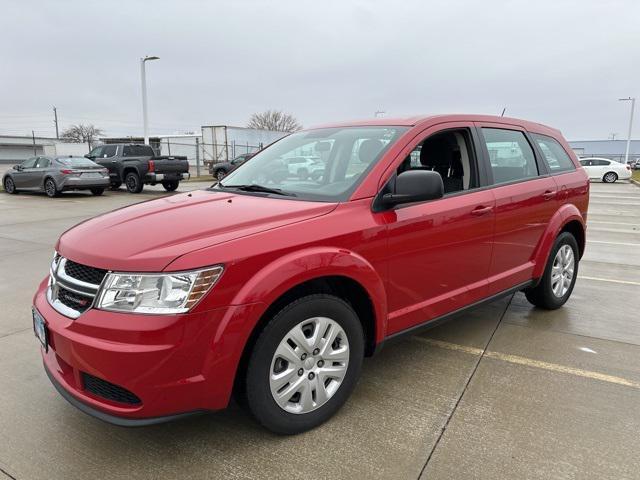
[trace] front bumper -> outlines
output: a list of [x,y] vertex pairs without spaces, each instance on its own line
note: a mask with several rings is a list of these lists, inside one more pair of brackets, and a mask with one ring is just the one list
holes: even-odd
[[[217,334],[221,328],[241,323],[251,312],[251,306],[237,306],[215,309],[206,312],[159,316],[123,314],[90,309],[74,320],[59,313],[48,302],[46,296],[47,282],[43,280],[34,298],[34,306],[46,321],[49,337],[49,350],[42,349],[44,366],[55,387],[73,404],[85,412],[109,422],[127,426],[146,425],[175,419],[196,412],[219,410],[227,406],[231,394],[236,369],[244,341],[237,335],[226,338]],[[116,401],[88,388],[84,379],[88,376],[95,377],[133,393],[140,401],[134,404]]]

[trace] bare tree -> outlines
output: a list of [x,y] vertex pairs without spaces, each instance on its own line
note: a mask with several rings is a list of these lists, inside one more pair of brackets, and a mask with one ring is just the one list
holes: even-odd
[[90,147],[98,137],[104,134],[103,130],[92,125],[76,124],[78,125],[72,125],[64,130],[61,134],[60,137],[63,141],[71,143],[88,143]]
[[246,127],[251,128],[286,132],[293,132],[301,129],[302,125],[298,121],[293,115],[280,111],[272,110],[268,110],[261,113],[254,113],[251,117]]

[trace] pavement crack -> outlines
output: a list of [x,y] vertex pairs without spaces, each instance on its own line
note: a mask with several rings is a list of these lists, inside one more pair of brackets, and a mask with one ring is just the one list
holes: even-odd
[[8,478],[13,480],[17,480],[17,478],[10,474],[1,467],[0,468],[0,472],[1,472]]
[[493,338],[508,310],[515,295],[514,293],[510,298],[495,327],[485,345],[478,353],[479,353],[477,360],[463,388],[445,422],[441,428],[437,438],[418,476],[418,480],[422,477],[438,446],[446,431],[450,422],[458,407],[470,384],[483,358],[484,358],[488,348]]

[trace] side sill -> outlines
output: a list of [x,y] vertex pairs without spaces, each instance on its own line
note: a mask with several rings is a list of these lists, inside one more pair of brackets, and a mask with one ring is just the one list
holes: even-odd
[[372,355],[377,354],[387,343],[396,341],[408,336],[437,327],[455,318],[459,315],[465,312],[476,308],[517,292],[529,287],[534,287],[539,283],[539,279],[533,279],[505,290],[474,303],[439,317],[428,320],[422,323],[393,334],[387,337],[381,342],[377,344]]

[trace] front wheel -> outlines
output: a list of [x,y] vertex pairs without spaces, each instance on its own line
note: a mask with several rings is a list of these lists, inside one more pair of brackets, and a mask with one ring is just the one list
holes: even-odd
[[604,175],[603,180],[606,183],[613,183],[618,180],[618,175],[614,172],[609,172]]
[[528,301],[538,307],[551,310],[561,307],[569,298],[574,288],[578,272],[579,252],[577,241],[573,235],[567,232],[563,232],[557,238],[552,249],[542,278],[536,287],[525,290],[525,294]]
[[143,185],[139,176],[136,172],[128,172],[125,177],[125,182],[128,193],[139,193],[143,190]]
[[162,182],[162,184],[165,190],[169,192],[175,191],[178,187],[179,185],[179,181],[177,180],[171,180],[173,181],[168,181]]
[[259,336],[248,361],[244,387],[247,406],[255,418],[268,429],[278,434],[295,434],[314,428],[330,418],[345,402],[353,390],[360,374],[364,353],[364,338],[362,326],[357,315],[348,303],[337,297],[325,294],[316,294],[300,298],[281,309],[269,322]]
[[54,180],[51,178],[47,178],[45,181],[44,186],[44,190],[48,197],[52,198],[57,196],[59,192],[58,193],[57,187]]
[[219,181],[221,181],[226,176],[226,172],[224,170],[220,169],[215,172],[215,178]]
[[15,184],[12,178],[8,176],[4,180],[4,186],[3,184],[5,191],[9,194],[13,194],[17,193],[17,191],[15,187]]

